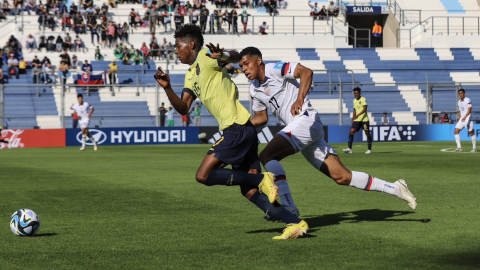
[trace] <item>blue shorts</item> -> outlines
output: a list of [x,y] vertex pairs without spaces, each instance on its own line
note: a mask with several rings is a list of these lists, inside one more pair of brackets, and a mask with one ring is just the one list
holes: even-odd
[[352,125],[352,128],[357,132],[361,129],[363,129],[365,131],[369,131],[369,122],[356,122],[354,121]]
[[224,163],[232,165],[232,169],[247,172],[251,169],[261,170],[258,154],[258,143],[257,132],[254,126],[249,121],[243,125],[237,124],[232,125],[223,130],[223,135],[210,149],[207,154],[208,155],[215,154],[215,157]]

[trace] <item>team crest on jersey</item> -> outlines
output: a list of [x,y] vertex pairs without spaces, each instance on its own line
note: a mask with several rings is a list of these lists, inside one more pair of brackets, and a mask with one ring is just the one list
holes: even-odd
[[200,72],[200,68],[198,63],[197,62],[196,69],[196,75],[198,76]]
[[269,85],[267,84],[268,85],[264,86],[264,93],[269,96],[271,92],[270,89]]

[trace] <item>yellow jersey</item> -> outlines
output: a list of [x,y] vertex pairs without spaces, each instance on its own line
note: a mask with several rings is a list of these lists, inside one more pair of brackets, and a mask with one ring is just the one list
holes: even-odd
[[205,55],[209,49],[201,49],[194,62],[190,67],[186,74],[183,92],[187,92],[199,99],[213,116],[215,117],[219,124],[219,129],[223,130],[235,123],[243,125],[250,119],[251,115],[243,105],[239,102],[238,89],[225,69],[220,65],[219,60],[213,59]]
[[367,111],[360,115],[357,114],[360,113],[362,111],[364,106],[367,106],[367,102],[365,97],[360,97],[360,99],[354,99],[353,104],[354,109],[356,112],[358,117],[353,121],[358,122],[367,122],[369,121],[367,113]]

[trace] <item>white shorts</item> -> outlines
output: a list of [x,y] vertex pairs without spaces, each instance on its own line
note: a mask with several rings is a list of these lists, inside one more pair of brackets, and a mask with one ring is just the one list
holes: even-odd
[[288,125],[278,133],[287,139],[294,148],[296,153],[301,151],[305,158],[317,169],[319,169],[326,157],[331,154],[337,155],[334,149],[325,141],[324,136],[323,124],[321,123],[319,114],[314,114],[310,116],[304,115],[297,117]]
[[472,131],[474,126],[473,121],[470,121],[470,114],[465,121],[461,121],[461,119],[458,120],[456,125],[455,128],[461,130],[464,128],[467,128],[468,131]]
[[79,124],[81,128],[88,128],[90,120],[91,119],[87,119],[83,120],[83,119],[79,121]]

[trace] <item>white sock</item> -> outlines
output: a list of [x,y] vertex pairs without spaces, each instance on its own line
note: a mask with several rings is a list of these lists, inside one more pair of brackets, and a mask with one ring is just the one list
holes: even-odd
[[94,144],[95,142],[92,136],[90,136],[89,138]]
[[399,186],[397,184],[388,182],[371,176],[367,174],[362,172],[352,171],[352,177],[351,181],[350,186],[368,191],[378,191],[389,194],[394,195],[402,199],[403,199]]
[[82,135],[82,146],[85,146],[86,142],[86,135]]
[[457,148],[461,148],[460,134],[459,136],[459,134],[455,134],[455,139],[457,146]]
[[292,207],[293,208],[297,208],[294,203],[289,186],[286,179],[286,174],[284,169],[282,165],[276,160],[271,160],[264,166],[267,171],[273,173],[275,176],[275,183],[278,187],[278,194],[281,200],[281,204],[284,206]]
[[472,141],[473,149],[476,149],[476,138],[475,134],[471,136]]

